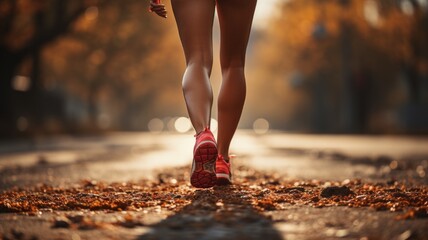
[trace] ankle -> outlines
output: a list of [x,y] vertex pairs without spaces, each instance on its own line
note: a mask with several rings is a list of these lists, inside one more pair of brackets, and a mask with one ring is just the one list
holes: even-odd
[[[227,155],[219,154],[219,158],[223,160],[228,163],[230,162],[230,158],[229,155]],[[226,156],[228,157],[225,157]]]
[[206,132],[210,132],[210,128],[209,127],[205,127],[203,130],[197,131],[196,130],[196,135],[195,133],[194,137],[198,137],[199,136],[203,133]]

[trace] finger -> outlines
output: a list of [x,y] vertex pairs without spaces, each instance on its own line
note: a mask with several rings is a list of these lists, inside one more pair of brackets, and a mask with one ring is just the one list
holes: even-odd
[[151,8],[152,11],[157,12],[166,12],[166,9],[162,8]]
[[159,13],[166,14],[167,13],[166,9],[153,9],[154,12]]
[[156,12],[156,14],[162,17],[167,18],[167,12]]
[[151,12],[156,11],[159,9],[161,9],[155,5],[150,5],[149,8],[150,13]]
[[165,4],[159,4],[151,3],[150,6],[155,7],[165,7]]
[[154,12],[158,15],[165,18],[167,17],[167,12],[164,4],[157,4],[151,1],[150,4],[149,12],[150,10],[150,12]]
[[165,19],[167,15],[167,11],[165,10],[155,10],[151,11],[162,17],[165,17]]
[[167,8],[160,6],[162,7],[151,6],[151,10],[152,9],[157,11],[164,10]]
[[167,10],[163,8],[158,9],[156,8],[150,8],[149,10],[150,12],[154,12],[159,15],[165,15],[167,14]]
[[152,9],[154,12],[159,13],[166,13],[167,12],[166,9]]

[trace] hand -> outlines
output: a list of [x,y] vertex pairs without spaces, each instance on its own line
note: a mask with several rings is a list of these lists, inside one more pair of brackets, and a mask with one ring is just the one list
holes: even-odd
[[156,13],[159,17],[160,16],[164,18],[167,18],[167,12],[164,4],[161,4],[159,0],[150,0],[150,6],[149,10],[152,12]]

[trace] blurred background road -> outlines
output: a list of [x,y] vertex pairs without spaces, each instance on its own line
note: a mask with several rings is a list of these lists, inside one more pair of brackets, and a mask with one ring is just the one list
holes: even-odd
[[[1,190],[16,186],[33,186],[43,183],[51,185],[68,185],[86,179],[114,182],[155,178],[157,173],[166,168],[188,166],[190,171],[194,138],[191,134],[165,133],[160,134],[144,133],[130,133],[118,132],[95,137],[54,137],[35,140],[10,141],[1,145],[0,154]],[[390,180],[409,181],[415,183],[427,184],[428,154],[428,138],[399,136],[368,136],[289,134],[281,132],[274,132],[263,135],[241,130],[237,134],[232,146],[232,151],[237,156],[233,160],[238,165],[243,165],[260,170],[280,174],[291,179],[345,180],[358,178],[367,181],[378,181],[385,182]]]

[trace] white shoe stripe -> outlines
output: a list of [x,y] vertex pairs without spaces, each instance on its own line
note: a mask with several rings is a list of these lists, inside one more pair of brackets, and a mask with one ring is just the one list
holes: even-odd
[[230,175],[229,174],[221,173],[216,173],[217,178],[225,178],[230,181]]

